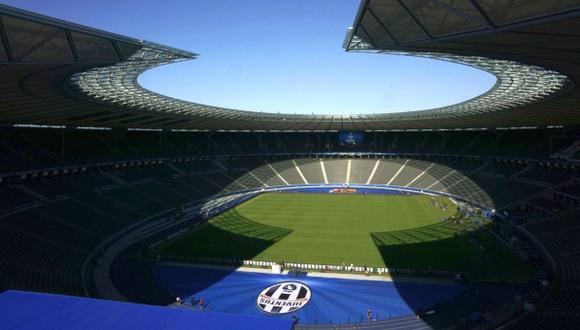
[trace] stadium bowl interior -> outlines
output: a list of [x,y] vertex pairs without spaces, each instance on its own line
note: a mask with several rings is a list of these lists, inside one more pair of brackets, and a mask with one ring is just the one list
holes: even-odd
[[[490,91],[461,103],[423,111],[358,115],[301,115],[240,111],[174,99],[146,90],[137,83],[138,74],[154,67],[197,58],[195,53],[122,36],[2,5],[0,9],[0,290],[20,290],[193,309],[192,313],[226,312],[289,320],[290,314],[278,317],[259,311],[255,291],[289,278],[312,286],[312,303],[301,310],[294,329],[333,328],[347,322],[358,328],[482,328],[571,329],[580,322],[579,280],[580,153],[580,90],[576,85],[580,64],[577,59],[580,46],[580,1],[551,2],[363,0],[343,45],[347,52],[369,52],[428,57],[477,67],[495,75],[498,81]],[[431,212],[420,224],[412,228],[388,231],[372,228],[363,234],[378,258],[376,264],[312,261],[311,255],[294,261],[287,254],[272,261],[264,257],[295,231],[247,216],[250,206],[271,196],[282,196],[270,211],[273,216],[288,200],[308,196],[290,212],[302,215],[309,200],[328,198],[389,198],[417,196]],[[189,307],[175,303],[175,296],[191,297],[200,293],[211,300],[204,311],[198,299]],[[285,263],[291,275],[261,274],[274,263]],[[186,255],[172,253],[182,241],[198,252]],[[332,241],[329,251],[351,243],[348,239]],[[318,237],[304,244],[315,256]],[[373,306],[373,322],[366,321],[366,309]],[[215,246],[230,244],[229,256]],[[239,265],[255,272],[236,271]],[[330,214],[333,206],[317,211]]]

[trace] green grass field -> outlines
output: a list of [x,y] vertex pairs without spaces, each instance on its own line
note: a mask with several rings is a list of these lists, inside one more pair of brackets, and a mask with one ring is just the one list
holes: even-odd
[[281,193],[266,193],[258,196],[210,220],[205,224],[191,230],[160,247],[155,251],[165,255],[183,257],[210,257],[327,264],[349,264],[388,267],[424,269],[430,268],[484,274],[489,278],[519,280],[527,278],[531,272],[519,258],[486,230],[475,231],[471,224],[454,224],[440,221],[440,217],[448,217],[456,214],[456,207],[448,198],[438,197],[440,201],[448,204],[449,208],[445,212],[431,205],[430,196],[416,195],[345,195]]

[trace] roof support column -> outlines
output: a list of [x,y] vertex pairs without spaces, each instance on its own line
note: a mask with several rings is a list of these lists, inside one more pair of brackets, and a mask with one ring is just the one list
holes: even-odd
[[1,16],[0,17],[0,36],[2,40],[3,45],[8,58],[8,61],[13,62],[15,61],[14,54],[4,25]]
[[75,62],[79,62],[80,60],[78,52],[70,31],[65,29],[65,33],[69,46]]

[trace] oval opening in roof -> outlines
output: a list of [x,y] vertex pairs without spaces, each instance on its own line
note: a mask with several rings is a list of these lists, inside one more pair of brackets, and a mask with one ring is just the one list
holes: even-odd
[[336,55],[327,54],[323,56],[313,54],[308,58],[286,62],[273,58],[269,59],[261,57],[257,59],[234,57],[230,58],[202,56],[197,60],[174,64],[147,71],[139,77],[139,83],[146,88],[165,95],[189,101],[234,109],[268,112],[331,115],[391,113],[435,108],[454,104],[473,98],[490,90],[496,83],[495,75],[469,66],[443,61],[405,56],[337,52]]
[[[144,87],[161,94],[192,102],[235,109],[276,113],[338,115],[387,113],[436,108],[454,104],[473,98],[490,90],[497,81],[493,75],[479,69],[453,63],[422,58],[364,53],[347,53],[341,48],[347,26],[351,23],[360,1],[325,2],[307,2],[286,1],[262,2],[258,5],[230,2],[226,9],[220,1],[202,4],[192,3],[191,15],[175,34],[159,34],[154,41],[199,53],[199,59],[165,66],[145,72],[139,78],[139,83]],[[184,14],[172,12],[176,21]],[[156,24],[156,28],[163,28],[163,24]]]

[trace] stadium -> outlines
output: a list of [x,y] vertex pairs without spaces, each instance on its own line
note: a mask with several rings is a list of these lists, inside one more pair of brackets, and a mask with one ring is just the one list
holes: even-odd
[[497,81],[489,91],[460,103],[432,109],[393,113],[345,115],[298,114],[249,111],[184,101],[145,89],[136,79],[147,70],[197,58],[197,53],[127,37],[0,4],[0,328],[184,329],[576,329],[580,323],[580,90],[575,83],[580,77],[580,1],[398,0],[362,0],[342,45],[345,51],[429,58],[477,68],[494,75]]

